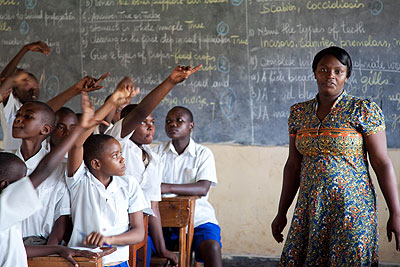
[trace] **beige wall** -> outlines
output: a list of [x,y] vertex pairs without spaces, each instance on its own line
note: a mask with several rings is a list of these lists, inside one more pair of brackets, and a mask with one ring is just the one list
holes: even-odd
[[[271,234],[270,225],[276,213],[281,190],[282,172],[287,156],[288,147],[269,147],[222,145],[213,145],[205,144],[214,152],[219,183],[211,192],[210,200],[216,210],[217,217],[220,223],[222,230],[223,253],[237,255],[253,255],[279,257],[283,244],[276,243]],[[380,254],[380,260],[384,262],[395,262],[400,263],[400,252],[395,252],[394,239],[390,244],[387,239],[385,227],[388,216],[387,207],[376,180],[374,180],[378,194],[379,210]],[[398,178],[398,182],[400,186],[400,150],[390,150],[389,155],[392,160]],[[290,225],[292,210],[290,209],[288,219]],[[285,237],[289,225],[285,229]]]

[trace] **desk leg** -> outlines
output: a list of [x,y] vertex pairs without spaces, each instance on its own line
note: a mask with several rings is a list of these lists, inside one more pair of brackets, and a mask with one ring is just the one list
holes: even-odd
[[181,227],[179,230],[179,244],[181,244],[179,254],[179,266],[182,267],[189,267],[187,264],[187,258],[186,260],[187,252],[187,246],[186,241],[187,243],[186,236],[186,227]]
[[191,199],[189,204],[190,208],[189,209],[190,212],[189,217],[188,227],[187,232],[188,230],[187,237],[187,247],[186,262],[186,266],[190,267],[191,265],[191,248],[193,239],[194,229],[194,220],[195,202],[196,200]]

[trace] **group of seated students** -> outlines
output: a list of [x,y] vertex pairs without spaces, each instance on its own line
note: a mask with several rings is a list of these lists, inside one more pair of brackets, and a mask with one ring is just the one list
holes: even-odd
[[[152,214],[149,218],[149,251],[169,259],[172,267],[179,263],[176,254],[167,249],[165,239],[173,240],[178,238],[176,229],[162,229],[158,205],[162,194],[193,195],[201,196],[196,202],[194,223],[195,229],[193,244],[196,260],[203,262],[205,266],[222,266],[220,229],[213,209],[208,200],[209,189],[217,183],[215,164],[213,154],[208,148],[194,142],[190,135],[194,128],[193,116],[189,109],[180,106],[172,108],[165,117],[165,132],[171,141],[150,148],[155,131],[153,110],[173,88],[201,68],[201,64],[195,68],[178,66],[163,82],[154,89],[137,105],[130,104],[131,99],[140,92],[129,77],[122,79],[114,91],[96,111],[90,102],[87,93],[102,88],[101,81],[108,77],[109,72],[97,79],[87,76],[77,83],[45,103],[38,101],[39,85],[35,76],[16,67],[27,52],[32,51],[48,54],[51,49],[43,42],[39,41],[24,46],[0,74],[0,113],[3,132],[3,150],[0,154],[0,266],[27,266],[27,258],[52,254],[58,254],[77,265],[72,256],[96,257],[95,253],[78,248],[112,246],[118,249],[102,259],[105,266],[128,266],[129,245],[141,242],[145,236],[143,224],[143,212]],[[82,112],[78,118],[78,114],[63,105],[73,97],[80,94],[82,99]]]

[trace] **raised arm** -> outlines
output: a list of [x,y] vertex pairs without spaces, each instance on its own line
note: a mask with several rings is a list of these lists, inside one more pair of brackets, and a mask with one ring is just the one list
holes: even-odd
[[29,51],[39,52],[44,54],[47,55],[49,54],[51,49],[47,46],[47,44],[41,41],[36,41],[38,42],[31,43],[24,46],[23,47],[17,54],[8,64],[3,70],[0,75],[0,78],[7,77],[8,77],[14,74],[19,63],[26,53]]
[[177,84],[182,82],[202,67],[202,64],[194,68],[188,67],[177,66],[169,76],[159,85],[148,94],[138,105],[138,106],[127,115],[122,124],[121,138],[125,137],[135,129],[154,109],[161,101],[173,88]]
[[80,94],[82,92],[89,92],[101,89],[104,86],[99,85],[101,81],[102,81],[111,74],[108,72],[103,75],[99,78],[97,79],[87,76],[82,79],[77,83],[67,89],[63,92],[49,100],[47,103],[55,112],[59,109],[67,102],[75,96]]
[[389,218],[387,224],[387,235],[390,243],[392,239],[392,233],[394,234],[396,243],[396,250],[400,251],[400,206],[398,193],[396,176],[390,159],[387,153],[386,135],[384,130],[380,132],[366,136],[364,138],[369,157],[370,162],[377,176],[378,181],[389,210]]
[[88,128],[88,130],[81,134],[69,152],[68,160],[67,165],[68,176],[72,177],[71,176],[77,171],[83,160],[83,144],[93,131],[96,125],[102,122],[105,117],[115,108],[129,100],[140,91],[134,89],[133,83],[129,77],[126,77],[119,83],[115,91],[107,101],[94,113],[93,109],[89,101],[88,105],[82,106],[82,111],[86,111],[88,114],[92,114],[93,120],[98,123],[93,124],[94,126]]
[[287,217],[286,219],[287,212],[292,203],[297,192],[300,184],[300,173],[302,157],[298,151],[295,146],[295,137],[290,135],[289,146],[289,155],[286,163],[284,168],[282,189],[278,209],[278,213],[273,221],[271,226],[273,235],[275,239],[279,243],[283,241],[283,237],[282,232],[285,227],[287,223]]
[[77,140],[84,132],[97,124],[93,117],[94,111],[91,105],[86,93],[82,93],[82,107],[83,113],[82,118],[79,124],[74,129],[58,146],[53,149],[41,160],[39,164],[30,176],[32,183],[35,188],[46,178],[50,175],[53,170],[54,170],[64,157],[64,156],[70,149]]

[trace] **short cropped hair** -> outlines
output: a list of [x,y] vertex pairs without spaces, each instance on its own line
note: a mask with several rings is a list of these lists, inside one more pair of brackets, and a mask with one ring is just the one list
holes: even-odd
[[26,176],[27,168],[24,162],[17,156],[11,153],[7,152],[0,152],[0,180],[6,180],[10,183],[14,182],[25,176]]
[[55,113],[57,116],[60,115],[74,115],[76,116],[75,112],[71,109],[67,107],[61,107],[60,109],[55,112]]
[[326,48],[317,53],[315,57],[314,58],[312,65],[313,72],[315,72],[318,64],[321,59],[325,56],[327,55],[331,55],[338,59],[343,65],[347,66],[347,76],[345,77],[349,78],[351,76],[352,68],[352,61],[350,56],[347,51],[339,47],[333,46]]
[[115,138],[109,135],[105,134],[95,134],[90,136],[86,139],[86,140],[83,145],[84,151],[83,159],[86,166],[90,169],[91,167],[91,163],[90,163],[93,159],[97,159],[101,157],[101,156],[105,150],[105,145],[109,140],[114,139],[115,141]]
[[133,110],[139,105],[137,104],[128,104],[128,105],[124,107],[121,111],[120,117],[121,119],[125,117]]
[[42,123],[50,125],[52,130],[54,129],[56,121],[56,117],[55,113],[51,107],[47,104],[43,102],[39,101],[29,101],[24,104],[25,105],[31,103],[38,107],[43,113]]
[[184,111],[184,113],[186,113],[188,115],[190,122],[193,122],[193,115],[191,111],[187,108],[182,106],[176,106],[172,108],[172,110],[171,108],[169,112],[175,109],[180,109]]

